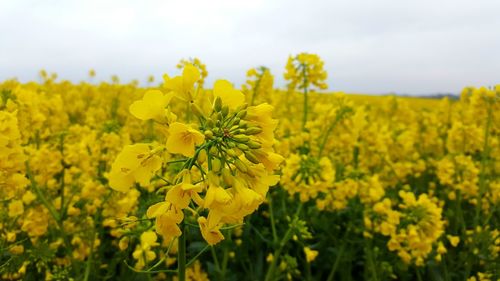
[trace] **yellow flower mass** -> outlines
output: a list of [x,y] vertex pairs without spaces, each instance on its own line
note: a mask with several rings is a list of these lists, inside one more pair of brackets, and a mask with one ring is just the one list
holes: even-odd
[[439,99],[391,96],[371,96],[328,91],[326,64],[317,54],[301,53],[283,57],[286,89],[275,88],[275,70],[264,66],[250,67],[242,87],[220,78],[210,85],[207,67],[199,58],[182,59],[177,65],[180,73],[167,75],[155,86],[155,76],[147,76],[146,87],[139,80],[123,84],[116,75],[108,82],[98,82],[95,70],[88,71],[89,82],[74,83],[59,79],[56,74],[41,70],[39,82],[2,81],[0,85],[0,280],[266,280],[500,280],[500,86],[465,87],[460,95]]

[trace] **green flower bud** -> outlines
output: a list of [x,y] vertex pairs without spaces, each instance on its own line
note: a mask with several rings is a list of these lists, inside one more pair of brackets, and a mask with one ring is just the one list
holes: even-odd
[[250,147],[252,149],[258,149],[262,147],[261,144],[256,141],[252,140],[248,141],[250,142],[247,142],[248,147]]
[[218,152],[218,149],[214,146],[212,146],[209,151],[210,153],[210,155],[215,156],[217,156]]
[[249,149],[249,146],[245,144],[241,143],[239,143],[238,145],[237,143],[237,147],[241,150],[244,151]]
[[211,139],[213,136],[213,132],[210,130],[206,130],[205,129],[204,134],[207,139]]
[[237,135],[236,135],[232,137],[232,139],[238,142],[240,142],[244,143],[249,141],[250,139],[249,137],[241,134]]
[[234,164],[238,170],[239,170],[244,173],[246,173],[248,169],[247,170],[247,166],[241,161],[242,160],[236,159],[234,163]]
[[222,107],[222,99],[220,97],[216,97],[215,101],[214,102],[214,107],[213,107],[215,112],[220,112]]
[[237,118],[243,119],[247,114],[247,111],[245,110],[243,110],[239,112],[238,111]]
[[226,105],[222,107],[221,112],[223,117],[226,117],[228,115],[229,111],[229,107]]
[[219,172],[221,169],[221,160],[217,158],[213,159],[212,160],[212,170],[215,172]]
[[226,152],[229,156],[234,157],[238,156],[237,155],[236,151],[233,149],[227,149]]
[[210,118],[211,119],[208,119],[206,123],[207,127],[212,128],[216,125],[215,124],[214,120]]
[[245,132],[246,135],[253,135],[258,134],[262,132],[262,128],[258,127],[250,127],[246,129]]
[[223,180],[227,185],[232,186],[233,184],[233,177],[230,172],[229,169],[225,168],[223,168],[222,171],[222,176]]
[[259,164],[260,162],[256,156],[251,152],[253,151],[245,151],[244,153],[246,158],[251,162],[255,164]]

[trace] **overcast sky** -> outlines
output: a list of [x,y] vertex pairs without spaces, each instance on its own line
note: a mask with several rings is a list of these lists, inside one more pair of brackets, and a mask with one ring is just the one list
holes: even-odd
[[246,70],[252,67],[262,65],[268,66],[276,77],[277,87],[285,84],[282,75],[288,55],[304,51],[319,54],[323,59],[329,75],[328,82],[330,90],[348,92],[426,94],[440,92],[459,92],[464,85],[491,85],[500,83],[500,0],[494,0],[377,0],[316,1],[308,0],[225,0],[174,1],[122,0],[71,1],[67,0],[0,0],[0,80],[16,77],[23,81],[37,79],[37,73],[42,68],[58,73],[61,78],[79,81],[87,78],[88,69],[95,68],[98,80],[108,80],[113,73],[119,75],[124,82],[136,78],[144,82],[150,73],[159,79],[162,73],[176,74],[176,62],[181,58],[198,57],[207,64],[209,73],[208,86],[212,85],[214,79],[226,78],[238,85],[244,82]]

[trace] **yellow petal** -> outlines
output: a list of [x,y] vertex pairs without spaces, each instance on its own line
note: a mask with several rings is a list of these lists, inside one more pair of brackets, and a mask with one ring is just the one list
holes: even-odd
[[234,89],[232,85],[229,81],[225,80],[217,80],[214,85],[213,94],[215,98],[219,96],[222,100],[223,105],[227,105],[230,109],[234,109],[243,104],[245,100],[245,96],[241,91]]
[[170,205],[168,202],[159,202],[149,207],[146,214],[147,216],[147,218],[155,218],[162,214],[166,213]]
[[144,120],[154,119],[158,121],[162,121],[165,117],[165,108],[169,103],[173,95],[171,94],[164,95],[161,91],[157,90],[148,90],[144,95],[143,99],[136,101],[130,105],[129,110],[135,117],[139,119]]
[[191,64],[186,64],[183,70],[183,77],[185,90],[188,90],[195,85],[193,84],[195,83],[199,80],[200,76],[200,72],[197,67],[196,67]]

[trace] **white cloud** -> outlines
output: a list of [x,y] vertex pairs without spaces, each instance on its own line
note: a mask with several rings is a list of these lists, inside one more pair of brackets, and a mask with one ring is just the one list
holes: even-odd
[[458,92],[465,85],[491,85],[498,82],[500,70],[500,38],[499,33],[500,19],[496,14],[500,9],[500,2],[492,0],[462,1],[442,0],[399,1],[393,0],[365,1],[357,0],[345,1],[263,0],[243,1],[239,0],[141,1],[112,0],[74,1],[51,0],[47,1],[25,0],[14,1],[0,0],[0,80],[15,76],[24,81],[35,79],[40,68],[58,72],[60,77],[76,81],[85,79],[88,69],[95,68],[100,79],[108,79],[113,74],[118,74],[123,80],[144,79],[151,73],[158,77],[165,72],[175,72],[175,64],[181,58],[197,56],[207,63],[210,79],[226,78],[238,84],[243,82],[246,69],[259,65],[268,65],[276,75],[278,85],[283,85],[282,72],[288,55],[304,51],[318,53],[325,61],[329,74],[330,89],[352,92],[380,93],[392,91],[416,94],[440,92]]

